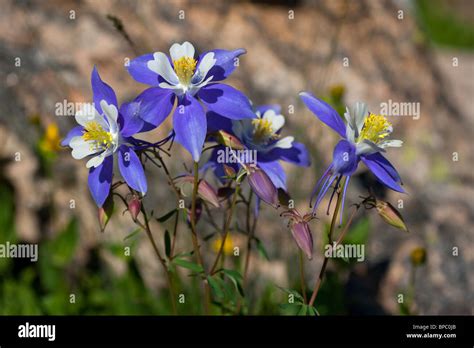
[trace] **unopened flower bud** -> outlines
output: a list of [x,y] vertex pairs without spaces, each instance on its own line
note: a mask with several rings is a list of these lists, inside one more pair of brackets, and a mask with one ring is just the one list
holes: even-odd
[[235,170],[232,167],[225,164],[223,164],[223,168],[225,173],[227,177],[232,178],[234,178],[236,174]]
[[300,222],[296,222],[291,225],[291,232],[298,246],[305,254],[310,260],[312,259],[313,247],[313,240],[309,225],[305,220]]
[[[198,196],[205,201],[218,208],[220,205],[219,199],[216,191],[205,179],[200,179],[198,186]],[[193,191],[194,181],[194,177],[191,175],[183,175],[174,179],[175,185],[180,189],[182,196],[191,196]]]
[[426,249],[422,247],[417,247],[412,251],[410,255],[411,261],[414,266],[418,266],[423,265],[426,261]]
[[114,205],[113,196],[110,194],[104,203],[103,206],[98,209],[98,216],[101,232],[104,232],[105,228],[109,221],[113,213]]
[[128,203],[128,209],[130,213],[133,220],[134,221],[136,222],[137,221],[137,217],[139,214],[141,210],[141,202],[138,196],[134,195],[133,196]]
[[241,150],[245,148],[244,146],[238,138],[233,135],[226,132],[222,130],[220,130],[215,133],[214,134],[216,138],[216,141],[220,144],[228,147],[235,150]]
[[258,168],[252,170],[248,176],[248,181],[254,193],[262,200],[275,208],[277,208],[279,204],[278,197],[278,192],[276,188],[271,180],[265,172]]
[[408,232],[408,230],[401,215],[396,208],[389,203],[381,200],[376,200],[376,209],[378,213],[383,220],[390,225]]

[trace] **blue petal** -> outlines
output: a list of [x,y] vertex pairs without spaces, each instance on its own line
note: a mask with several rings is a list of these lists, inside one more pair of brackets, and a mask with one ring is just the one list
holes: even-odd
[[76,136],[81,136],[83,133],[83,127],[81,126],[77,126],[72,129],[69,132],[66,137],[62,140],[61,145],[64,146],[69,146],[69,143],[72,138]]
[[345,175],[351,175],[357,168],[359,161],[359,156],[356,155],[356,151],[355,146],[346,140],[340,140],[334,149],[333,154],[333,160],[332,165],[334,172]]
[[132,102],[124,103],[121,106],[119,112],[119,122],[122,136],[127,137],[131,136],[141,131],[148,130],[147,128],[151,129],[155,126],[146,123],[140,116],[140,103],[133,101]]
[[254,109],[257,111],[262,115],[267,111],[269,110],[273,110],[276,114],[280,114],[281,112],[281,106],[277,104],[267,104],[269,105],[264,105],[258,106]]
[[206,116],[202,107],[198,101],[194,97],[186,96],[181,100],[174,113],[173,118],[173,125],[176,136],[176,141],[186,148],[195,162],[199,161],[206,135],[207,127],[207,123]]
[[143,194],[147,193],[147,183],[143,167],[138,157],[134,151],[129,147],[125,145],[121,145],[118,150],[119,150],[118,161],[120,171],[122,176],[130,187],[135,190]]
[[323,101],[318,99],[309,93],[307,92],[301,92],[300,96],[302,100],[309,109],[324,123],[330,127],[343,137],[346,138],[346,127],[343,121],[336,111],[328,104]]
[[216,61],[215,65],[210,69],[206,76],[206,78],[213,76],[212,81],[220,81],[225,79],[235,70],[238,65],[236,62],[236,58],[242,54],[246,53],[246,49],[228,50],[217,49],[207,52],[200,55],[199,60],[206,54],[210,52],[214,52],[214,57]]
[[308,152],[304,144],[297,142],[293,142],[292,147],[288,149],[283,149],[277,147],[271,150],[267,153],[262,155],[259,154],[259,159],[262,159],[266,161],[270,161],[281,160],[295,164],[301,166],[310,166],[311,160]]
[[401,180],[400,176],[397,171],[393,166],[381,153],[377,152],[369,155],[364,155],[363,157],[367,158],[370,160],[377,161],[388,173],[396,182],[401,182]]
[[154,60],[152,52],[151,54],[146,54],[136,58],[131,61],[127,69],[130,75],[138,82],[154,86],[158,85],[158,74],[150,70],[147,66],[148,61]]
[[112,180],[113,172],[113,155],[108,155],[104,160],[102,164],[95,168],[93,167],[89,170],[88,183],[91,194],[98,207],[101,207],[104,203],[109,194]]
[[223,84],[210,84],[200,89],[198,95],[201,101],[207,106],[209,110],[213,111],[223,116],[234,120],[249,119],[255,118],[256,116],[252,109],[250,102],[245,95],[233,87]]
[[222,130],[228,133],[233,134],[232,129],[232,122],[229,118],[223,117],[216,113],[211,111],[210,111],[206,113],[207,117],[207,129],[209,133],[211,132],[215,132],[221,130]]
[[109,104],[115,105],[118,108],[117,98],[115,93],[111,87],[107,84],[103,82],[95,66],[94,66],[91,77],[91,82],[93,94],[94,105],[97,111],[101,114],[103,113],[100,105],[100,101],[105,100]]
[[376,177],[385,185],[391,189],[395,191],[403,193],[405,192],[398,183],[399,179],[399,176],[394,167],[390,163],[389,161],[385,159],[382,155],[378,156],[368,155],[370,156],[362,156],[362,160],[365,164]]
[[124,126],[121,133],[125,136],[129,136],[139,132],[145,132],[159,126],[167,117],[171,112],[174,104],[175,96],[171,90],[163,89],[157,87],[153,87],[144,91],[138,96],[128,105],[123,108],[123,114],[121,109],[121,113],[124,118]]
[[282,167],[278,162],[279,161],[267,162],[262,162],[258,161],[258,167],[261,169],[269,176],[276,188],[281,188],[286,190],[286,175]]

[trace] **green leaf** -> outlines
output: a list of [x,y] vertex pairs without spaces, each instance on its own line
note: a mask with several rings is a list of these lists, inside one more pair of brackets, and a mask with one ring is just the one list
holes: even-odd
[[173,260],[173,263],[178,266],[194,271],[192,272],[200,273],[204,272],[202,266],[196,263],[188,261],[183,259],[178,258]]
[[142,231],[142,229],[141,228],[137,228],[123,239],[124,241],[129,239],[133,237]]
[[224,293],[221,288],[221,287],[217,281],[211,276],[207,276],[207,279],[212,291],[217,298],[219,299],[223,299],[224,297]]
[[242,276],[238,271],[226,269],[223,269],[222,271],[233,283],[236,288],[239,292],[242,297],[246,296],[245,295],[243,289],[241,285],[242,280]]
[[170,218],[176,213],[177,213],[177,209],[174,209],[169,212],[158,218],[156,218],[157,221],[161,223],[165,222]]
[[285,304],[280,304],[279,306],[285,313],[286,314],[293,315],[297,315],[301,309],[302,304],[300,303],[283,303]]
[[302,304],[300,309],[297,314],[299,316],[306,316],[307,314],[308,306],[304,304]]
[[285,292],[294,296],[294,298],[298,300],[302,303],[304,303],[304,299],[302,295],[298,292],[295,290],[285,288],[277,286],[279,289]]
[[260,239],[256,238],[255,237],[257,249],[259,253],[264,259],[269,260],[269,257],[267,252],[264,246],[264,245]]
[[308,311],[307,315],[312,316],[319,316],[319,314],[315,307],[311,306],[308,305],[307,307]]
[[171,240],[170,235],[168,230],[166,230],[164,236],[165,252],[167,257],[170,258],[171,252]]

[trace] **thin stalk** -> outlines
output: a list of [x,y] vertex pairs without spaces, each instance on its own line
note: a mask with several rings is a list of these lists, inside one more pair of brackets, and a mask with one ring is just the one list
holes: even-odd
[[222,255],[225,243],[226,240],[229,233],[230,225],[232,218],[238,195],[240,188],[240,183],[237,183],[230,208],[224,228],[224,233],[218,253],[211,269],[210,272],[211,275],[214,274],[218,264],[218,262]]
[[144,217],[145,224],[143,224],[137,220],[137,224],[143,229],[145,230],[148,237],[157,256],[165,272],[166,279],[168,286],[172,304],[174,314],[177,314],[176,299],[169,271],[166,265],[166,260],[162,257],[160,252],[153,237],[149,224],[148,217],[144,208],[142,204],[142,213]]
[[307,303],[306,286],[304,267],[304,262],[303,253],[300,249],[299,254],[299,267],[300,273],[301,291],[303,296],[304,302],[305,303]]
[[[318,293],[328,264],[329,258],[325,256],[319,275],[315,283],[312,295],[309,302],[309,306],[313,306]],[[335,209],[333,213],[330,229],[328,236],[328,240],[331,245],[332,243],[332,237],[336,223],[337,218],[342,202],[342,192],[338,192],[338,197]],[[345,185],[342,183],[342,187]],[[338,188],[335,189],[338,190]]]
[[[199,169],[198,162],[194,162],[194,184],[192,197],[191,214],[191,230],[192,240],[196,257],[198,262],[205,272],[205,266],[201,254],[197,236],[196,227],[196,206],[197,196],[199,184]],[[209,287],[206,281],[205,283],[204,290],[205,290],[204,299],[204,308],[205,314],[209,314],[209,306],[210,296]]]

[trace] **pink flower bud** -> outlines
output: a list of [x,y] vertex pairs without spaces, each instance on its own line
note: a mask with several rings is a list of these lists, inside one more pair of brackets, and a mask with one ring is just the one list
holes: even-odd
[[141,210],[141,202],[138,196],[134,195],[133,196],[128,203],[128,209],[130,213],[133,220],[133,221],[137,222],[137,218]]
[[313,247],[313,240],[309,225],[306,221],[302,221],[291,224],[291,232],[298,246],[305,254],[310,260],[312,259]]
[[103,206],[98,209],[98,216],[101,232],[105,232],[104,231],[113,213],[114,205],[113,196],[110,194],[104,203]]
[[235,150],[241,150],[245,148],[244,146],[238,138],[233,135],[226,132],[222,130],[220,130],[213,134],[216,138],[216,141],[220,144],[228,147]]
[[[207,202],[216,207],[219,207],[220,205],[219,199],[216,191],[205,179],[200,179],[198,187],[198,196],[203,200]],[[191,175],[183,175],[174,179],[175,185],[180,189],[182,196],[192,196],[193,189],[194,183],[194,177]]]
[[271,180],[265,172],[258,168],[254,168],[248,175],[248,181],[254,193],[262,200],[276,209],[279,205],[278,196],[278,192],[276,188]]

